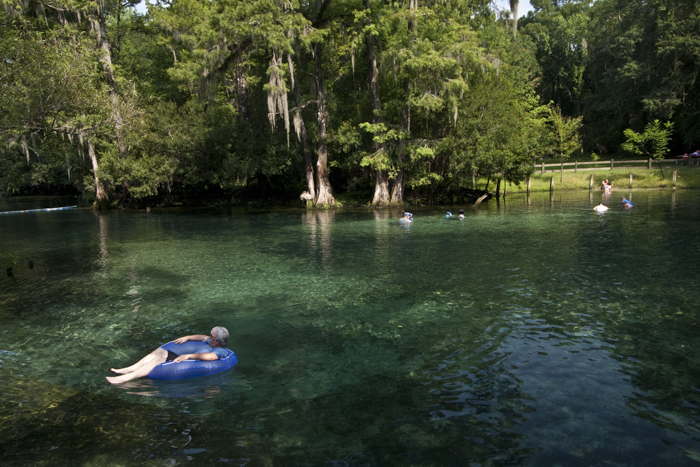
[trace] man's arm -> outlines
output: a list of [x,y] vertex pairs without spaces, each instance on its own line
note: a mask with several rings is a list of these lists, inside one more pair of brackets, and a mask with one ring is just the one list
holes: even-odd
[[191,340],[196,341],[200,341],[204,342],[205,341],[209,338],[209,336],[203,335],[192,335],[188,336],[184,336],[180,338],[174,340],[173,342],[177,344],[182,344],[186,342]]
[[185,354],[178,357],[173,361],[177,363],[187,360],[192,359],[210,361],[217,360],[220,358],[214,353],[198,353],[196,354]]

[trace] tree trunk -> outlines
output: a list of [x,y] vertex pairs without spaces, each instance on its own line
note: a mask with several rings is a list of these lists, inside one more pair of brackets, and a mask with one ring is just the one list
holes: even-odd
[[[297,131],[297,135],[302,145],[302,149],[304,157],[307,186],[307,190],[312,200],[316,198],[316,194],[314,176],[314,169],[305,125],[302,114],[301,93],[299,87],[299,80],[292,79],[293,83],[293,88],[295,99],[295,104],[296,108],[294,118],[294,126]],[[300,57],[298,40],[295,46],[295,56]],[[292,66],[290,57],[290,72],[293,78]]]
[[250,119],[248,110],[248,95],[247,76],[242,62],[243,62],[242,52],[240,48],[235,53],[233,60],[234,75],[236,91],[236,109],[238,110],[239,114],[246,123],[250,124]]
[[[370,93],[373,115],[373,124],[381,123],[382,119],[379,113],[381,110],[381,104],[378,86],[378,78],[379,76],[372,33],[368,31],[366,39],[369,83]],[[375,169],[375,187],[373,199],[371,203],[373,207],[379,207],[388,205],[389,199],[389,187],[387,170]],[[375,152],[378,153],[382,148],[380,144],[375,141],[374,146]],[[362,0],[366,11],[370,9],[369,0]]]
[[389,205],[389,189],[388,176],[387,171],[383,170],[375,170],[375,187],[373,199],[372,203],[372,207],[381,207]]
[[[665,179],[665,177],[663,171],[662,165],[660,160],[659,158],[658,163],[662,177],[662,179],[666,180]],[[690,156],[689,158],[689,168],[690,166]]]
[[327,167],[328,159],[326,140],[326,135],[327,113],[325,103],[325,92],[322,67],[322,43],[314,43],[315,75],[317,103],[318,139],[318,151],[316,171],[318,193],[315,202],[315,206],[334,206],[335,202],[329,180]]
[[[403,166],[404,158],[405,140],[402,138],[399,144],[397,159],[398,172],[393,186],[390,204],[395,207],[404,203],[404,195],[405,179]],[[404,105],[401,116],[401,126],[406,135],[410,134],[410,108],[408,103],[408,99],[410,90],[410,83],[407,77],[403,84],[406,99]],[[415,12],[417,0],[409,0],[409,7],[410,13],[407,30],[407,34],[409,37],[414,33],[415,27]]]
[[97,11],[97,16],[98,44],[101,51],[100,60],[105,76],[107,83],[110,87],[110,92],[113,117],[116,131],[116,135],[119,151],[122,156],[126,155],[127,149],[122,130],[124,126],[123,118],[119,109],[120,99],[114,75],[111,57],[111,48],[108,35],[104,7],[101,3]]
[[[394,181],[390,203],[391,206],[398,206],[403,204],[404,200],[405,177],[403,168],[404,162],[405,141],[403,137],[399,142],[397,158],[397,166],[398,172]],[[406,101],[401,116],[401,128],[406,134],[410,134],[410,110]],[[404,88],[406,91],[406,98],[408,98],[408,79],[406,79],[404,83]]]
[[403,151],[404,145],[403,140],[399,143],[399,149],[397,161],[399,167],[398,172],[395,178],[394,182],[391,196],[390,201],[390,206],[398,206],[403,204],[404,200],[404,172],[402,167],[403,163]]
[[104,189],[99,179],[98,172],[98,164],[94,148],[94,143],[90,140],[87,141],[88,147],[88,151],[89,155],[92,165],[94,174],[95,186],[95,191],[96,197],[94,205],[93,203],[93,208],[102,209],[106,209],[108,202],[108,198]]
[[104,10],[100,8],[97,13],[98,39],[98,45],[101,50],[100,61],[105,74],[105,78],[112,91],[116,91],[116,84],[113,71],[111,57],[111,50],[109,40],[107,33],[106,19],[104,14]]

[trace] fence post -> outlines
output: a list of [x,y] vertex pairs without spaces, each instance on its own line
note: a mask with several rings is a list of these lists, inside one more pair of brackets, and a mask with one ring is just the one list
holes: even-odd
[[611,170],[614,169],[614,159],[611,158],[610,164],[611,164],[610,166]]
[[531,185],[531,179],[532,178],[528,177],[527,184],[527,191],[528,195],[530,193]]
[[676,188],[677,174],[677,169],[674,169],[673,174],[673,186],[674,190]]
[[649,158],[648,161],[648,170],[651,170],[652,166],[652,158]]
[[593,190],[592,189],[594,182],[594,174],[591,174],[590,178],[589,189],[589,190]]
[[629,187],[631,190],[633,183],[633,174],[631,171],[629,174]]
[[552,176],[550,179],[550,192],[553,192],[554,188],[554,181],[553,183],[554,178]]
[[545,172],[545,165],[544,161],[542,161],[541,166],[541,174],[544,174]]
[[561,162],[560,171],[560,182],[563,182],[563,162]]
[[575,161],[575,173],[577,173],[577,161]]

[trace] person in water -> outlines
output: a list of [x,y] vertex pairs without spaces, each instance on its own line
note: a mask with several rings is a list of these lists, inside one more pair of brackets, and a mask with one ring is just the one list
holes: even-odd
[[622,201],[621,201],[624,208],[632,208],[633,206],[633,204],[623,196],[622,197]]
[[459,219],[463,219],[465,218],[464,209],[459,209],[458,217]]
[[600,213],[605,212],[609,209],[608,207],[601,203],[593,208],[595,210]]
[[404,217],[403,215],[403,219],[405,219],[409,221],[412,221],[413,219],[413,214],[409,212],[403,211]]
[[192,335],[179,338],[173,341],[176,344],[182,344],[190,340],[197,341],[201,341],[205,343],[198,353],[192,354],[185,354],[179,355],[175,352],[169,351],[159,347],[135,364],[131,366],[119,369],[111,369],[111,371],[122,376],[105,377],[112,384],[119,384],[128,381],[146,376],[158,365],[163,363],[172,361],[176,363],[191,359],[211,361],[227,357],[226,349],[229,334],[226,328],[217,326],[212,329],[210,336],[202,335]]

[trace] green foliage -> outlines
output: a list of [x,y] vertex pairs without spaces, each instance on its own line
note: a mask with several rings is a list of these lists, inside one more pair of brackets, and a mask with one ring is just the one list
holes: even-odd
[[517,184],[527,179],[532,170],[535,158],[544,156],[551,146],[547,130],[547,109],[539,104],[527,69],[532,57],[511,41],[511,33],[504,29],[486,28],[484,35],[486,48],[494,54],[493,62],[500,64],[483,73],[473,73],[470,82],[470,92],[465,94],[460,106],[460,116],[451,135],[447,137],[441,147],[442,151],[450,155],[448,176],[456,186],[472,188],[472,176],[481,174],[489,179],[503,178]]
[[668,146],[670,141],[673,128],[673,124],[670,121],[663,124],[657,120],[647,125],[643,133],[638,133],[630,129],[626,129],[624,133],[626,140],[622,145],[623,150],[635,155],[645,155],[657,159],[664,159],[669,150]]
[[557,161],[566,161],[574,152],[581,150],[581,138],[579,133],[583,117],[571,118],[564,117],[558,107],[549,107],[548,112],[549,131],[552,141],[552,154]]
[[568,114],[579,114],[585,87],[584,75],[590,59],[589,49],[590,25],[589,7],[590,1],[557,2],[549,0],[533,1],[534,13],[520,23],[521,36],[530,38],[536,50],[537,60],[540,66],[542,80],[538,88],[545,101],[554,101]]
[[[17,192],[29,186],[67,185],[74,182],[79,186],[85,161],[82,157],[83,141],[91,135],[115,132],[109,92],[95,65],[97,57],[88,37],[71,28],[48,30],[44,27],[35,29],[30,20],[13,20],[0,14],[0,83],[0,102],[4,102],[0,118],[0,165],[3,169],[0,178],[0,188],[7,192]],[[70,178],[71,170],[75,175],[76,168],[79,176]]]
[[684,145],[693,145],[700,136],[693,117],[700,103],[700,90],[696,84],[700,62],[700,42],[696,31],[700,25],[700,3],[684,0],[654,0],[647,2],[620,2],[606,0],[595,2],[591,10],[592,32],[590,49],[591,59],[587,73],[591,92],[585,101],[584,113],[587,124],[586,133],[600,148],[608,151],[622,143],[623,129],[631,128],[638,132],[656,119],[674,122]]
[[[0,17],[0,190],[15,194],[24,190],[95,189],[95,173],[88,154],[88,140],[95,151],[98,178],[113,200],[125,202],[176,193],[201,194],[213,186],[226,195],[262,184],[276,191],[297,192],[306,188],[307,163],[319,141],[317,78],[324,77],[328,164],[336,191],[370,194],[376,171],[386,172],[391,184],[432,195],[472,186],[473,176],[484,182],[500,178],[516,186],[530,176],[535,162],[549,157],[560,162],[594,151],[606,157],[618,149],[663,159],[674,141],[677,149],[700,144],[700,39],[700,6],[689,0],[651,0],[647,2],[608,0],[533,0],[534,11],[521,21],[517,39],[485,2],[473,0],[402,3],[349,0],[280,3],[269,0],[176,0],[151,4],[147,16],[134,12],[132,0],[59,0],[52,2],[0,0],[5,8]],[[368,62],[372,51],[376,58],[376,72]]]

